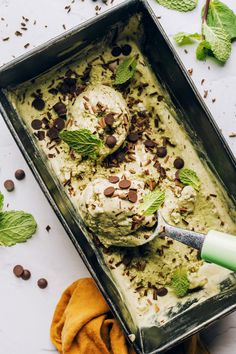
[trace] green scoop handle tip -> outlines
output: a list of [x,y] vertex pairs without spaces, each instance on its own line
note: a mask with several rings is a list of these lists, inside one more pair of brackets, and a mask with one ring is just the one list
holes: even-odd
[[236,236],[231,235],[226,233],[215,231],[211,230],[213,231],[209,231],[204,240],[201,252],[201,258],[206,261],[212,263],[216,264],[236,272]]

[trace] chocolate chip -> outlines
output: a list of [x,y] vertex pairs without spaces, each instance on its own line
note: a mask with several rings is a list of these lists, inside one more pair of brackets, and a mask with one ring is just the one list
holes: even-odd
[[150,148],[154,148],[156,145],[157,144],[153,141],[148,139],[149,140],[144,141],[144,143],[145,147]]
[[118,57],[121,53],[121,48],[117,46],[113,48],[111,52],[111,53],[114,57]]
[[133,203],[134,203],[136,202],[138,198],[137,193],[136,191],[130,190],[128,193],[128,200]]
[[13,268],[13,272],[16,277],[21,277],[24,271],[24,269],[21,265],[17,265]]
[[114,183],[115,184],[119,182],[119,177],[117,176],[109,176],[109,178],[108,179],[110,183]]
[[25,269],[24,270],[21,276],[21,277],[23,280],[27,280],[30,279],[31,275],[31,272],[29,270]]
[[164,98],[162,95],[158,95],[157,99],[160,103]]
[[184,160],[182,158],[178,157],[174,160],[174,166],[176,169],[180,169],[184,167]]
[[67,112],[67,110],[66,105],[62,102],[57,102],[53,107],[53,108],[58,115],[59,116],[65,116]]
[[56,129],[60,131],[64,129],[65,125],[65,123],[64,119],[60,118],[58,118],[54,120],[53,125]]
[[55,95],[59,92],[58,91],[56,88],[52,88],[48,90],[49,93],[53,95]]
[[50,128],[47,132],[47,136],[51,139],[53,140],[54,139],[58,138],[59,134],[58,130],[54,127]]
[[46,279],[44,278],[42,278],[38,280],[37,283],[38,287],[42,289],[45,289],[47,287],[48,283]]
[[137,142],[139,138],[139,133],[135,132],[133,133],[128,134],[127,138],[128,140],[129,141],[133,143]]
[[40,130],[42,127],[42,121],[38,119],[34,119],[31,123],[31,127],[35,130]]
[[46,227],[46,231],[49,232],[51,229],[50,225],[47,225]]
[[161,297],[167,295],[168,291],[165,287],[163,287],[158,289],[157,290],[157,295]]
[[167,151],[166,147],[162,146],[163,147],[158,147],[157,150],[157,156],[161,158],[165,157],[167,155]]
[[4,182],[4,186],[8,192],[10,192],[14,190],[15,186],[14,187],[14,182],[11,180],[7,180]]
[[113,148],[116,144],[117,140],[115,137],[116,136],[111,135],[107,137],[106,140],[106,144],[109,148]]
[[108,113],[104,118],[104,120],[106,124],[107,125],[112,126],[114,122],[114,115],[112,113]]
[[126,56],[127,56],[131,53],[132,49],[130,45],[129,44],[125,44],[125,45],[121,47],[122,54]]
[[45,132],[43,131],[39,131],[36,133],[35,134],[39,141],[41,141],[45,139]]
[[24,170],[20,169],[16,170],[15,174],[15,178],[18,180],[23,180],[25,178],[25,174]]
[[126,179],[124,179],[119,182],[119,187],[122,189],[128,189],[131,185],[131,181]]
[[36,97],[32,102],[32,106],[37,110],[42,111],[44,109],[45,105],[45,103],[43,99],[39,97]]
[[115,188],[113,187],[109,187],[104,190],[104,194],[106,197],[110,197],[114,194],[115,190]]

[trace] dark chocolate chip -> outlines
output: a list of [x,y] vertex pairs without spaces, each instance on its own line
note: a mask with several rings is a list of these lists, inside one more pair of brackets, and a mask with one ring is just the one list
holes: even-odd
[[13,272],[16,277],[21,277],[24,271],[24,269],[21,265],[17,265],[13,268]]
[[128,193],[128,200],[133,203],[134,203],[136,202],[138,198],[137,193],[136,191],[130,190]]
[[58,118],[54,120],[53,125],[56,129],[60,131],[64,129],[65,125],[65,120],[61,118]]
[[115,190],[115,188],[113,187],[109,187],[104,190],[104,194],[106,197],[110,197],[114,194]]
[[119,187],[122,189],[128,189],[131,185],[131,181],[129,180],[124,179],[119,182]]
[[167,155],[167,151],[166,147],[162,146],[163,147],[158,147],[157,150],[157,156],[161,158],[165,157]]
[[30,279],[31,275],[31,272],[29,270],[25,269],[24,270],[21,276],[21,277],[23,280],[27,280]]
[[139,138],[139,133],[135,132],[133,133],[128,134],[127,138],[128,140],[129,141],[133,143],[137,142]]
[[20,169],[16,170],[15,174],[15,178],[18,180],[23,180],[25,178],[25,174],[24,170]]
[[47,225],[46,227],[46,231],[49,232],[51,229],[50,225]]
[[164,98],[162,95],[158,95],[157,99],[160,103]]
[[58,115],[59,116],[65,116],[67,112],[67,110],[66,105],[62,102],[57,102],[53,107],[53,108]]
[[153,141],[151,140],[148,140],[144,141],[144,143],[145,147],[150,148],[154,148],[156,145],[157,144]]
[[56,88],[52,88],[48,90],[49,93],[53,95],[55,95],[59,92],[58,91]]
[[108,113],[104,118],[104,120],[106,124],[107,125],[112,126],[114,122],[114,115],[112,113]]
[[168,291],[165,287],[163,287],[158,289],[157,290],[157,295],[161,297],[167,295]]
[[116,144],[117,142],[117,138],[116,140],[115,136],[111,135],[107,137],[106,140],[106,144],[109,148],[113,148]]
[[113,48],[111,52],[111,53],[114,57],[118,57],[121,53],[121,48],[117,46]]
[[14,182],[11,180],[7,180],[4,182],[4,186],[8,192],[10,192],[14,190],[15,186],[14,187]]
[[119,177],[117,176],[109,176],[109,178],[108,179],[110,183],[114,183],[115,184],[119,182]]
[[48,283],[46,279],[44,278],[40,278],[37,282],[38,287],[42,289],[45,289],[47,287]]
[[131,53],[132,49],[132,48],[129,44],[125,44],[125,45],[121,47],[122,54],[126,56],[127,56]]
[[32,102],[32,106],[37,110],[42,111],[44,109],[45,105],[45,103],[43,99],[39,97],[36,97]]
[[47,136],[51,139],[53,140],[54,139],[58,138],[59,134],[58,130],[54,127],[50,128],[47,132]]
[[35,134],[39,141],[41,141],[45,139],[45,132],[43,131],[39,131],[36,133]]
[[42,127],[42,121],[38,119],[34,119],[31,123],[31,127],[35,130],[40,130]]
[[182,158],[178,157],[174,160],[174,166],[176,169],[180,169],[184,167],[184,160]]

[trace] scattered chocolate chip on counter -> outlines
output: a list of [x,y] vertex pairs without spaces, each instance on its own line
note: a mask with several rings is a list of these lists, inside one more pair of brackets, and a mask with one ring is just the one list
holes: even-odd
[[27,280],[30,279],[31,275],[31,272],[29,270],[25,269],[24,269],[22,274],[21,277],[23,280]]
[[38,287],[41,289],[45,289],[48,285],[48,281],[44,278],[40,278],[37,282]]
[[51,229],[50,225],[47,225],[46,227],[46,231],[49,232]]
[[15,188],[14,182],[11,180],[6,180],[4,183],[4,185],[5,189],[9,192],[13,191]]
[[14,265],[13,271],[14,275],[19,278],[21,277],[24,271],[24,268],[20,265],[16,265],[15,267]]
[[19,169],[15,171],[15,178],[18,180],[23,180],[25,178],[25,174],[24,170],[20,169]]

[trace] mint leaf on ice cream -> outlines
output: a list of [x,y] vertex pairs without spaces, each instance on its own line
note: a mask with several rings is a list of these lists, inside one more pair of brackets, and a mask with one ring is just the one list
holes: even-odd
[[36,232],[37,226],[36,222],[34,218],[31,214],[26,213],[22,211],[9,211],[5,212],[0,212],[0,246],[11,246],[17,243],[21,243],[26,241]]
[[194,171],[190,169],[182,169],[179,174],[179,178],[180,180],[183,184],[192,186],[195,190],[199,191],[201,184],[201,183],[195,171]]
[[82,155],[82,156],[86,156],[94,158],[97,154],[103,144],[102,140],[101,140],[94,135],[93,135],[91,131],[87,129],[78,129],[80,130],[68,131],[64,131],[60,133],[60,138],[66,143],[76,152]]
[[163,203],[165,199],[165,192],[157,189],[149,193],[145,196],[143,198],[143,202],[140,204],[139,209],[145,216],[149,216],[155,213]]
[[190,283],[187,276],[187,272],[185,269],[181,268],[177,269],[173,272],[171,286],[172,287],[175,293],[178,297],[182,297],[186,295],[188,291]]
[[131,79],[134,75],[137,64],[137,61],[135,56],[133,57],[131,57],[125,60],[120,64],[119,65],[116,72],[115,83],[117,85],[119,85],[124,83]]

